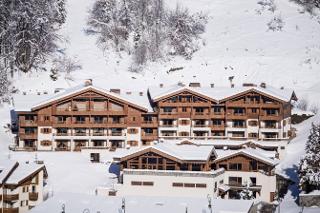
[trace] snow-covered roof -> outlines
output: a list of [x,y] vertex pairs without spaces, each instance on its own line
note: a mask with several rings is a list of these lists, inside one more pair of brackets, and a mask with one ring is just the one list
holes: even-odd
[[234,88],[228,87],[213,87],[215,88],[207,87],[195,87],[185,86],[173,85],[168,87],[162,86],[164,87],[149,87],[149,92],[152,99],[156,100],[171,94],[186,90],[192,91],[203,95],[215,100],[219,101],[247,91],[253,90],[268,95],[286,102],[290,101],[294,90],[288,89],[280,89],[269,86],[265,88],[260,87],[256,86],[250,86],[232,87]]
[[138,91],[130,92],[122,92],[121,94],[117,94],[109,91],[100,87],[91,85],[80,84],[80,85],[64,90],[57,93],[41,94],[40,95],[36,94],[30,94],[22,95],[18,94],[14,96],[14,100],[15,106],[16,111],[30,111],[31,109],[39,107],[50,103],[57,100],[64,98],[73,94],[88,90],[88,89],[92,89],[105,94],[111,97],[113,97],[130,103],[144,109],[146,111],[152,111],[146,92],[136,92]]
[[240,155],[242,154],[243,155],[249,156],[256,159],[273,166],[277,165],[279,162],[279,161],[275,159],[271,159],[275,156],[272,155],[274,154],[273,152],[265,151],[261,149],[245,148],[244,149],[234,150],[230,150],[216,149],[216,152],[218,156],[215,161],[219,161],[233,156]]
[[15,165],[16,165],[16,162],[14,161],[1,159],[0,166],[0,185],[7,176],[8,178],[9,172],[13,170]]
[[18,184],[23,180],[29,176],[42,169],[46,166],[43,165],[34,163],[28,162],[30,163],[22,163],[20,162],[18,166],[10,176],[6,182],[8,184]]
[[[2,159],[1,157],[0,168],[0,184],[5,179],[3,178],[7,178],[5,182],[7,184],[17,185],[18,184],[23,180],[34,173],[46,167],[43,165],[38,164],[30,162],[28,163],[24,163],[11,160],[7,159]],[[8,173],[13,172],[10,174]]]
[[[31,209],[29,213],[53,213],[60,212],[63,204],[65,207],[65,212],[82,212],[87,208],[90,212],[113,213],[121,211],[122,199],[124,199],[126,212],[135,213],[147,213],[151,212],[155,213],[172,212],[186,212],[186,206],[189,213],[209,213],[207,198],[198,198],[192,197],[188,198],[184,197],[167,197],[145,196],[135,196],[113,197],[97,196],[85,194],[65,193],[60,193],[50,198],[46,201]],[[249,213],[254,201],[246,200],[212,199],[212,212],[219,213]]]
[[214,148],[213,146],[209,146],[187,145],[181,145],[173,143],[168,143],[160,142],[154,145],[148,146],[138,149],[132,149],[132,151],[128,151],[128,152],[121,155],[115,156],[115,158],[122,158],[127,157],[136,153],[144,151],[149,149],[153,149],[169,155],[173,157],[177,158],[181,160],[194,161],[207,161],[208,159],[211,155],[213,153],[215,154]]

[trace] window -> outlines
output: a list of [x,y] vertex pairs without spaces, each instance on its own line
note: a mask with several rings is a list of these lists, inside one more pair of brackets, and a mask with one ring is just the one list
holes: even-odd
[[144,122],[147,123],[151,123],[152,121],[152,116],[144,116]]
[[141,183],[143,183],[143,186],[153,186],[155,184],[152,182],[146,181]]
[[182,107],[182,112],[187,112],[187,108],[186,107]]
[[212,119],[212,124],[215,126],[221,126],[222,124],[222,120],[214,119],[213,121]]
[[115,123],[120,123],[120,117],[119,116],[115,116],[113,117],[112,118],[112,122]]
[[177,183],[175,182],[171,184],[173,185],[171,186],[176,187],[183,187],[183,183]]
[[103,123],[103,117],[101,116],[94,116],[94,123],[101,124]]
[[57,119],[58,124],[59,123],[63,123],[66,122],[66,117],[62,116],[58,116]]
[[258,126],[258,121],[254,120],[250,120],[249,122],[249,126]]
[[213,112],[217,114],[221,113],[222,109],[221,107],[213,107]]
[[276,109],[267,109],[265,110],[267,115],[277,115],[278,114],[278,110]]
[[43,134],[50,134],[51,133],[51,129],[49,128],[42,128],[41,131]]
[[167,113],[171,113],[173,110],[173,108],[171,107],[164,107],[163,110],[163,112]]
[[242,108],[235,108],[234,110],[234,114],[240,114],[238,115],[244,114],[244,109]]
[[195,186],[195,184],[193,183],[184,183],[184,187],[190,188],[194,188]]
[[257,181],[256,183],[256,177],[250,177],[251,186],[256,186]]
[[242,170],[242,164],[238,163],[230,163],[229,166],[229,170],[238,170],[236,171]]
[[134,128],[130,128],[129,130],[128,128],[128,133],[131,134],[137,134],[138,132],[138,130]]
[[240,186],[242,185],[242,178],[240,177],[229,177],[229,185]]
[[136,186],[141,186],[142,184],[142,182],[140,181],[131,181],[131,185]]
[[151,128],[148,128],[144,129],[145,134],[153,134],[153,129]]
[[197,107],[196,109],[195,107],[195,112],[198,113],[203,113],[204,112],[204,108]]
[[164,119],[163,121],[163,125],[168,126],[172,126],[173,124],[173,120],[168,119]]
[[44,116],[44,121],[50,121],[50,116]]
[[136,121],[136,117],[132,117],[132,121],[135,122]]
[[51,141],[49,140],[42,140],[40,144],[42,145],[40,146],[51,146]]
[[245,122],[242,120],[234,120],[233,123],[233,127],[237,127],[240,128],[238,127],[243,128],[245,127]]
[[180,124],[183,125],[189,125],[190,121],[188,120],[180,120]]
[[253,108],[251,109],[252,113],[255,113],[253,114],[257,113],[257,109],[256,108]]
[[189,132],[179,132],[179,136],[181,136],[185,137],[189,136]]
[[[206,184],[198,183],[196,184],[196,188],[206,188],[207,187]],[[216,181],[215,184],[216,186]]]

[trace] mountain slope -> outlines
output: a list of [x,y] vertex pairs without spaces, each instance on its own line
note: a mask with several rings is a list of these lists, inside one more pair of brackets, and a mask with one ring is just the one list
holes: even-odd
[[[192,60],[187,60],[177,57],[169,60],[150,63],[141,74],[127,72],[131,62],[125,54],[120,55],[111,51],[104,53],[95,45],[95,36],[87,36],[84,31],[89,10],[95,0],[68,0],[67,6],[68,13],[67,22],[61,32],[68,42],[61,42],[61,46],[66,49],[67,56],[74,57],[82,65],[83,69],[73,73],[74,81],[67,81],[62,77],[56,82],[50,81],[49,72],[41,73],[21,74],[15,78],[14,84],[23,91],[36,90],[51,90],[56,87],[66,87],[80,83],[85,79],[90,78],[96,83],[108,88],[126,88],[138,90],[144,89],[148,86],[161,83],[171,83],[196,81],[208,85],[213,82],[218,86],[229,85],[228,76],[235,76],[234,81],[237,85],[247,82],[265,82],[277,87],[283,86],[294,88],[299,96],[315,100],[319,95],[320,89],[317,85],[320,81],[320,45],[319,41],[320,31],[320,18],[303,12],[301,7],[286,0],[275,0],[276,9],[274,13],[267,9],[263,9],[257,0],[240,1],[236,0],[225,1],[221,0],[164,0],[168,7],[174,8],[177,3],[188,8],[193,12],[203,11],[210,17],[206,32],[203,36],[204,45],[194,56]],[[284,22],[283,31],[269,31],[267,24],[272,18],[280,16]],[[166,72],[173,67],[183,67],[183,69],[175,72]]]

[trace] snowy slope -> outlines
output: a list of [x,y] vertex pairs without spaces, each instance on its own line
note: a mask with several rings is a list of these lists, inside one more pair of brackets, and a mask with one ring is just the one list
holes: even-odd
[[[88,78],[108,88],[146,89],[147,86],[163,83],[171,84],[180,81],[188,82],[193,81],[198,81],[204,84],[214,83],[218,86],[229,85],[228,76],[235,76],[236,86],[246,82],[254,82],[259,83],[263,81],[276,87],[284,86],[294,88],[299,96],[315,101],[320,95],[319,85],[320,81],[320,45],[319,41],[320,31],[319,17],[311,17],[310,14],[301,12],[302,8],[287,0],[274,0],[277,8],[274,13],[262,9],[261,5],[257,4],[258,0],[248,0],[244,1],[234,0],[164,0],[168,6],[174,8],[177,3],[188,8],[193,12],[203,11],[210,17],[206,32],[203,36],[204,46],[195,54],[192,60],[186,60],[178,57],[170,60],[151,63],[146,67],[144,73],[138,74],[131,73],[127,71],[130,64],[130,59],[124,55],[120,56],[114,53],[103,53],[95,44],[95,37],[86,35],[84,31],[89,10],[95,0],[68,0],[68,16],[67,21],[60,33],[69,41],[61,43],[61,47],[66,49],[68,56],[75,58],[84,68],[74,74],[74,82],[66,82],[62,76],[58,81],[52,82],[49,78],[49,72],[28,74],[21,74],[15,78],[15,85],[23,91],[36,90],[51,90],[56,87],[67,87],[75,85]],[[279,32],[268,31],[267,23],[274,17],[280,15],[285,23],[283,31]],[[183,69],[169,74],[166,72],[173,67],[183,67]]]
[[[287,177],[296,182],[296,183],[289,187],[289,191],[282,202],[281,206],[282,212],[284,208],[286,212],[298,212],[300,209],[295,202],[299,193],[298,186],[299,180],[297,172],[299,165],[300,160],[305,153],[305,145],[307,141],[311,126],[312,123],[320,124],[320,115],[318,114],[313,117],[300,124],[295,126],[297,130],[297,137],[293,139],[287,147],[287,151],[285,159],[277,166],[277,172]],[[315,209],[313,208],[309,208],[304,211],[307,212],[319,212],[319,208]]]

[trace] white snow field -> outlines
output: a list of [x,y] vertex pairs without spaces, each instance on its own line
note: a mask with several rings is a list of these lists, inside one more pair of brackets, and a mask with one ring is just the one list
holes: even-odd
[[[202,11],[210,16],[206,32],[202,35],[204,45],[194,56],[192,60],[187,60],[177,57],[170,60],[154,62],[147,65],[143,73],[139,74],[127,72],[132,60],[124,54],[120,55],[111,51],[104,53],[96,46],[96,36],[87,36],[84,31],[89,10],[95,0],[68,0],[67,5],[68,12],[67,21],[60,33],[67,39],[67,42],[61,41],[61,47],[66,50],[67,55],[75,59],[82,65],[83,69],[73,73],[74,81],[65,81],[63,74],[57,82],[50,81],[49,72],[26,74],[21,73],[15,77],[14,85],[22,91],[40,91],[72,86],[80,83],[89,78],[107,88],[120,88],[145,90],[149,85],[158,85],[159,83],[174,84],[180,81],[188,82],[195,81],[208,85],[213,82],[218,86],[229,86],[228,76],[235,76],[234,83],[238,86],[244,82],[265,82],[276,87],[294,88],[298,96],[308,99],[312,102],[319,102],[320,64],[320,16],[312,16],[294,3],[287,0],[275,0],[276,9],[274,13],[257,4],[258,0],[248,0],[244,1],[234,0],[164,0],[168,7],[175,8],[178,2],[181,6],[187,7],[192,12]],[[273,17],[281,15],[285,24],[282,31],[275,32],[268,30],[267,24]],[[183,69],[175,72],[167,73],[171,67],[183,67]]]
[[[84,33],[88,11],[95,0],[68,0],[68,13],[67,22],[61,32],[68,42],[61,41],[61,46],[66,52],[68,56],[76,58],[83,68],[73,74],[74,81],[66,80],[63,75],[55,82],[50,80],[49,72],[18,73],[15,77],[13,83],[20,91],[34,94],[38,91],[52,91],[56,88],[65,88],[77,85],[87,79],[93,79],[93,84],[104,85],[106,89],[115,88],[141,90],[145,91],[148,87],[163,83],[167,85],[175,84],[179,81],[188,82],[200,82],[206,85],[213,83],[218,86],[229,86],[228,76],[235,76],[234,83],[238,86],[245,82],[259,83],[264,82],[275,87],[292,88],[296,91],[298,98],[308,99],[311,105],[315,104],[320,105],[320,16],[312,16],[304,11],[301,7],[287,0],[274,0],[277,8],[274,13],[262,9],[261,5],[257,4],[258,0],[248,0],[244,1],[234,0],[225,1],[221,0],[164,0],[170,8],[174,8],[177,3],[188,8],[193,12],[202,11],[208,14],[210,18],[206,33],[202,36],[204,45],[194,56],[192,60],[186,60],[178,57],[148,64],[142,74],[127,72],[131,62],[129,58],[110,52],[103,53],[96,45],[94,36],[88,36]],[[47,167],[49,178],[47,190],[56,194],[62,193],[93,194],[96,186],[112,184],[107,164],[91,164],[81,153],[65,153],[37,152],[37,158],[44,161]],[[303,153],[311,122],[320,120],[320,116],[316,116],[295,127],[298,129],[298,137],[291,142],[287,148],[288,154],[286,158],[278,167],[278,171],[297,180],[297,176],[294,171]],[[8,152],[8,146],[13,140],[13,136],[2,127],[10,122],[10,107],[4,104],[0,109],[0,155],[10,155],[11,159],[20,161],[35,160],[35,153],[21,152]],[[294,199],[297,194],[297,187],[293,185],[281,205],[281,212],[299,212],[300,208],[294,203]],[[285,23],[283,30],[279,32],[268,31],[267,23],[274,17],[280,15]],[[169,74],[166,72],[173,67],[183,67],[183,69]],[[307,208],[304,212],[319,212],[319,209]]]

